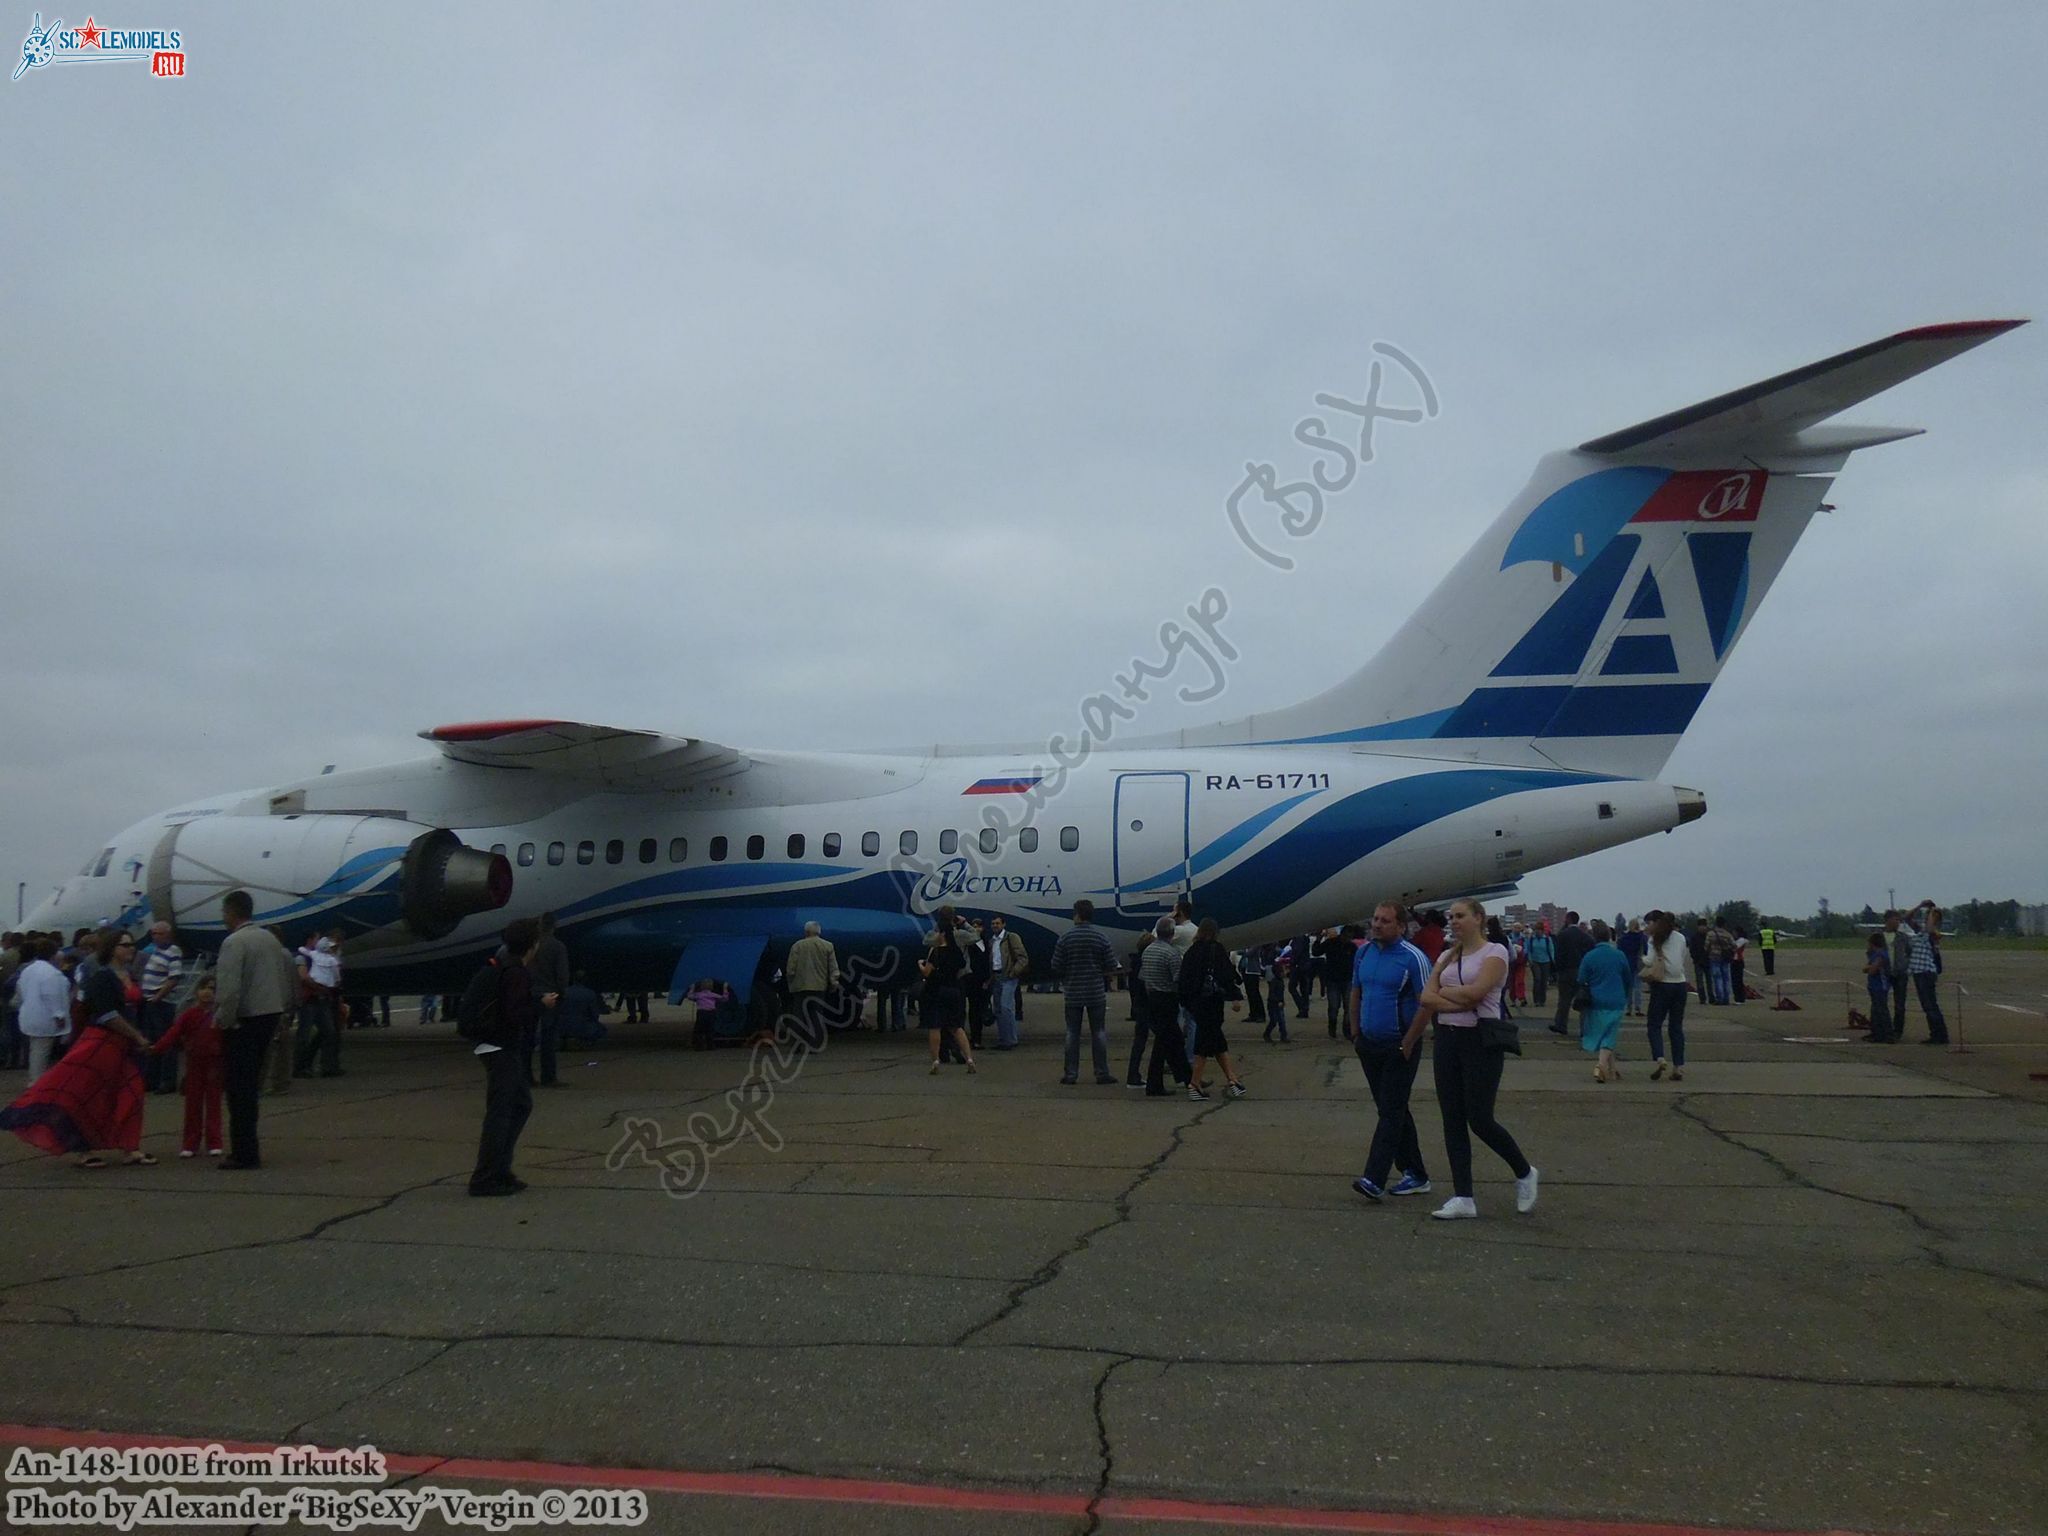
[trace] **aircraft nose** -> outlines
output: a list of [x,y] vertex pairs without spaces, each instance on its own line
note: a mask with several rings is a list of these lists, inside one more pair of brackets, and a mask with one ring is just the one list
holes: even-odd
[[1703,793],[1693,789],[1682,787],[1674,787],[1678,804],[1679,824],[1683,825],[1699,819],[1706,813],[1707,807]]

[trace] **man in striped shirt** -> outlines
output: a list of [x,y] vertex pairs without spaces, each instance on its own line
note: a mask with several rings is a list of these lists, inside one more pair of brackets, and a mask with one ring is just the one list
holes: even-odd
[[[143,999],[140,1026],[147,1039],[153,1044],[170,1028],[176,1013],[173,997],[182,974],[182,951],[174,942],[174,931],[170,922],[160,919],[152,923],[139,981]],[[161,1054],[146,1054],[142,1061],[145,1091],[167,1094],[178,1092],[179,1053],[174,1050]]]
[[1062,1084],[1071,1085],[1078,1081],[1080,1028],[1084,1009],[1088,1017],[1096,1084],[1113,1085],[1116,1081],[1108,1067],[1106,1021],[1107,979],[1122,969],[1112,943],[1092,922],[1094,908],[1088,899],[1075,902],[1073,927],[1056,942],[1052,958],[1052,971],[1062,987],[1066,1029]]
[[1182,951],[1175,945],[1175,923],[1171,917],[1162,917],[1154,927],[1155,938],[1140,957],[1139,974],[1144,984],[1152,1044],[1146,1079],[1146,1096],[1167,1096],[1163,1080],[1164,1070],[1170,1069],[1177,1082],[1184,1087],[1191,1081],[1191,1068],[1184,1048],[1178,990]]

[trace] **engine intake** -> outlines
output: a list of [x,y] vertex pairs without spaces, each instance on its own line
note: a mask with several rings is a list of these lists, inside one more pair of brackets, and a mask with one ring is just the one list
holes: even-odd
[[451,832],[439,828],[414,840],[404,857],[401,881],[403,923],[422,939],[438,939],[453,931],[465,917],[503,908],[509,902],[513,887],[513,872],[505,855],[467,847]]

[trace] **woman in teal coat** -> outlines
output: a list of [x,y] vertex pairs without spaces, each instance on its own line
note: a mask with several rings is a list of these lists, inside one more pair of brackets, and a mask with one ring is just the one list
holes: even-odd
[[1604,921],[1596,920],[1590,925],[1595,947],[1580,960],[1578,981],[1591,998],[1582,1019],[1581,1044],[1584,1051],[1597,1054],[1594,1076],[1597,1083],[1619,1078],[1615,1055],[1621,1018],[1627,1002],[1629,975],[1628,959],[1613,941],[1612,931]]

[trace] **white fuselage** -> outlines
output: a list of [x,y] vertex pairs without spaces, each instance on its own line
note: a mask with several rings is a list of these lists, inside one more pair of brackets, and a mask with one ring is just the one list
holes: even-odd
[[[1042,774],[1017,757],[752,753],[746,774],[677,791],[620,792],[559,777],[435,758],[342,774],[184,807],[135,825],[35,912],[31,927],[66,927],[114,918],[132,924],[168,898],[181,932],[205,948],[219,937],[219,895],[239,883],[257,894],[257,918],[293,936],[317,926],[348,929],[352,983],[370,992],[456,986],[509,918],[554,911],[576,955],[611,985],[666,986],[693,944],[759,939],[775,952],[815,919],[846,957],[912,953],[937,907],[1004,917],[1041,961],[1081,897],[1094,903],[1097,921],[1126,945],[1185,894],[1233,947],[1278,939],[1364,916],[1382,899],[1412,902],[1507,886],[1531,870],[1671,828],[1699,813],[1698,796],[1662,783],[1329,748],[1107,750],[1071,769]],[[511,902],[424,940],[392,924],[396,872],[411,834],[444,827],[469,847],[503,852],[514,872]]]

